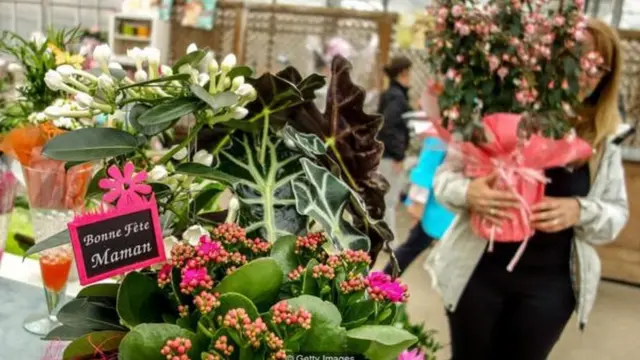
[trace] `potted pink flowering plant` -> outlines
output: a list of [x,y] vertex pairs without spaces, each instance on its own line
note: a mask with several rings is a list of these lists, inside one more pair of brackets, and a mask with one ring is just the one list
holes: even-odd
[[543,198],[545,181],[543,169],[566,165],[589,157],[593,151],[586,142],[575,137],[572,128],[574,109],[580,104],[580,89],[579,80],[583,73],[591,74],[597,71],[603,60],[598,53],[584,53],[582,43],[586,35],[586,22],[582,12],[583,0],[561,1],[559,8],[551,7],[549,0],[491,0],[481,5],[477,0],[440,0],[429,10],[436,18],[436,28],[427,41],[429,54],[428,61],[440,83],[430,88],[437,90],[441,119],[433,122],[444,139],[453,143],[449,151],[458,153],[463,160],[465,174],[471,178],[499,174],[496,188],[515,193],[521,204],[521,208],[512,210],[512,219],[499,226],[490,223],[478,214],[472,214],[473,229],[477,235],[493,241],[511,241],[522,242],[520,249],[507,269],[512,270],[534,231],[528,220],[529,207]]

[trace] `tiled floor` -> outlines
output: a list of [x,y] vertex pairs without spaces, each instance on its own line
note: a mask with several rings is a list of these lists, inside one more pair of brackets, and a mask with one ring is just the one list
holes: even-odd
[[[582,334],[578,329],[576,320],[572,319],[568,325],[561,339],[548,360],[635,360],[640,359],[640,287],[633,287],[604,281],[600,287],[599,295],[588,325]],[[437,294],[432,290],[429,275],[423,270],[422,266],[426,257],[424,252],[403,276],[403,280],[408,283],[411,291],[411,296],[408,306],[410,315],[413,321],[425,322],[429,327],[438,330],[438,338],[444,344],[448,344],[448,332],[446,320],[442,304]],[[449,350],[445,349],[438,354],[438,359],[444,360],[449,359]],[[385,266],[386,258],[381,257],[375,267]],[[398,224],[407,225],[403,215],[399,215]],[[404,236],[407,226],[401,229],[401,236]]]

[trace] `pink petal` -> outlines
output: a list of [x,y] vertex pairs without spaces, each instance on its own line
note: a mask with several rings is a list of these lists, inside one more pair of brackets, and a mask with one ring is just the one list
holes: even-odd
[[116,189],[114,189],[110,191],[103,196],[103,201],[109,203],[113,203],[117,198],[121,196],[121,191]]
[[133,163],[129,162],[125,164],[123,173],[124,179],[126,179],[128,180],[132,178],[135,170]]
[[122,182],[123,178],[122,174],[120,170],[116,165],[112,165],[107,171],[108,175],[112,178],[117,181]]
[[109,178],[102,178],[104,179],[100,179],[98,184],[100,188],[104,189],[105,190],[113,189],[117,189],[121,187],[120,183],[113,179]]
[[139,194],[149,195],[152,191],[152,189],[150,185],[144,184],[133,184],[132,187],[133,191],[134,191]]
[[147,173],[146,171],[142,171],[140,172],[135,174],[132,180],[133,183],[141,183],[146,181],[147,177]]

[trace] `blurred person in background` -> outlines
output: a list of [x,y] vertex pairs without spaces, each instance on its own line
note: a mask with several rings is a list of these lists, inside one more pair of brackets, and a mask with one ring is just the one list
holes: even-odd
[[403,118],[403,114],[412,111],[409,101],[410,73],[412,63],[406,56],[397,56],[391,59],[391,63],[384,67],[384,71],[389,79],[389,88],[381,95],[378,110],[384,117],[383,127],[378,135],[379,140],[383,142],[385,147],[379,169],[390,184],[390,188],[385,197],[386,208],[385,219],[395,236],[397,234],[395,223],[396,210],[404,184],[404,165],[405,153],[409,145],[409,134],[408,120]]
[[469,209],[479,213],[492,222],[501,222],[509,216],[505,210],[519,206],[517,199],[509,192],[492,188],[495,176],[471,179],[465,176],[461,160],[449,156],[434,178],[434,191],[438,200],[458,213],[456,219],[429,257],[428,264],[434,283],[444,302],[449,322],[453,360],[546,360],[575,310],[580,329],[586,325],[598,292],[601,263],[594,247],[613,242],[628,221],[629,210],[620,148],[611,143],[620,122],[618,95],[622,73],[620,41],[615,31],[601,20],[589,19],[584,45],[602,56],[604,61],[596,74],[584,74],[580,81],[582,104],[577,110],[580,118],[572,119],[577,135],[589,142],[595,151],[587,163],[549,169],[545,172],[550,181],[545,187],[545,199],[532,207],[531,223],[536,231],[514,270],[510,273],[505,269],[521,244],[517,243],[495,243],[492,253],[487,252],[488,240],[475,236],[471,228]]

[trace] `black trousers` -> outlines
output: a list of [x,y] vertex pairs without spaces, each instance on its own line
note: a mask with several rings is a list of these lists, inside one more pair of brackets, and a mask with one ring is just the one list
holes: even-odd
[[[422,225],[418,222],[410,232],[409,236],[406,242],[396,249],[394,253],[397,259],[400,270],[400,276],[417,257],[433,243],[434,239],[423,231]],[[386,266],[384,270],[385,273],[391,275],[392,273],[392,265],[390,261]]]
[[486,266],[481,261],[468,284],[455,311],[448,314],[452,345],[452,360],[545,360],[560,336],[576,305],[569,274],[540,274],[521,272],[508,273],[504,268]]

